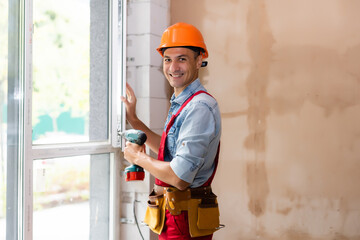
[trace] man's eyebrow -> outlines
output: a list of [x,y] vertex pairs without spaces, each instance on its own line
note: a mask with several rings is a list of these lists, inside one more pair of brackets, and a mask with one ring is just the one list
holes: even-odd
[[[188,57],[188,55],[183,54],[181,55],[176,56],[173,58],[181,58]],[[170,56],[164,55],[164,58],[172,58]]]

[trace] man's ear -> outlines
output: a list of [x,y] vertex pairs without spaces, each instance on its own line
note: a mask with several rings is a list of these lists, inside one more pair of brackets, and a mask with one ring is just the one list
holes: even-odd
[[202,60],[203,58],[201,54],[196,58],[196,65],[197,69],[200,69],[202,65]]

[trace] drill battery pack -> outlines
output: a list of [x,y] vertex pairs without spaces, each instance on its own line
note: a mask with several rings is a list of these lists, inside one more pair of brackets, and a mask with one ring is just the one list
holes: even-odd
[[128,181],[143,181],[145,176],[145,173],[143,169],[139,166],[135,165],[131,165],[131,166],[125,168],[125,180]]

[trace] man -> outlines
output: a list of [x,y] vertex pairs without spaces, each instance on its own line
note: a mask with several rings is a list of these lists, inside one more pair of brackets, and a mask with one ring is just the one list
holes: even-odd
[[154,190],[149,197],[149,204],[144,222],[146,222],[153,231],[159,234],[159,239],[212,239],[212,233],[219,228],[219,213],[216,196],[212,193],[210,185],[216,170],[218,158],[221,129],[221,119],[217,102],[205,89],[198,78],[199,69],[207,64],[202,60],[208,57],[208,52],[200,31],[190,24],[178,23],[167,28],[162,36],[161,43],[157,50],[163,56],[163,73],[174,90],[174,94],[171,98],[171,104],[162,137],[154,133],[142,122],[138,118],[136,114],[136,97],[131,87],[127,85],[127,99],[122,98],[127,110],[127,119],[133,128],[144,131],[148,137],[146,143],[152,151],[158,153],[158,159],[154,159],[144,152],[144,148],[127,141],[124,153],[124,158],[131,163],[141,166],[156,178]]

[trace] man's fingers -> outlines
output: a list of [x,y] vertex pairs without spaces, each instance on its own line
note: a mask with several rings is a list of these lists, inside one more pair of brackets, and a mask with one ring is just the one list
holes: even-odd
[[133,89],[132,88],[129,84],[130,83],[126,83],[127,90],[128,90],[133,93],[134,93]]
[[125,102],[123,103],[128,104],[128,102],[126,98],[122,96],[120,98],[122,102]]
[[129,84],[127,82],[126,85],[126,95],[127,93],[128,97],[131,97],[135,95],[133,90]]
[[121,101],[125,103],[126,106],[127,104],[127,106],[136,101],[136,98],[133,90],[129,84],[127,82],[126,84],[126,96],[122,96],[120,97]]

